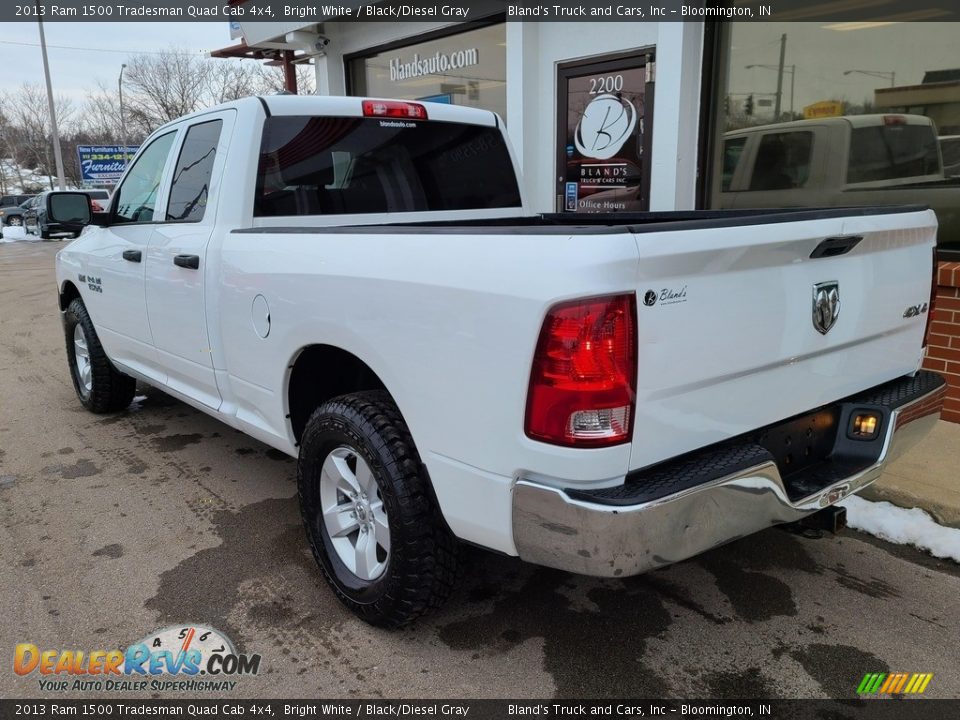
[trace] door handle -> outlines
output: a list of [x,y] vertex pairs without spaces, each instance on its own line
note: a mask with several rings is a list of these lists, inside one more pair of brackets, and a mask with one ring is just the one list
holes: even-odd
[[125,250],[122,254],[123,259],[131,262],[140,263],[142,259],[142,252],[139,250]]
[[182,254],[174,257],[174,264],[180,267],[191,269],[198,269],[200,260],[198,255],[190,255]]

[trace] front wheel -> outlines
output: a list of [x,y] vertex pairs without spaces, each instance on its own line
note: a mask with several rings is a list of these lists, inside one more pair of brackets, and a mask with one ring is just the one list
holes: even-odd
[[457,542],[445,525],[431,493],[426,472],[401,415],[387,392],[373,391],[342,396],[325,403],[313,413],[302,435],[298,467],[298,481],[301,510],[311,548],[324,576],[341,602],[362,619],[376,626],[400,627],[440,604],[449,596],[455,581],[458,556]]
[[8,219],[6,225],[13,227],[21,227],[23,224],[23,219],[19,216],[13,216]]
[[135,395],[136,381],[115,368],[104,351],[82,299],[77,298],[72,301],[65,312],[64,324],[67,355],[74,387],[81,402],[90,412],[103,413],[124,409],[131,403]]

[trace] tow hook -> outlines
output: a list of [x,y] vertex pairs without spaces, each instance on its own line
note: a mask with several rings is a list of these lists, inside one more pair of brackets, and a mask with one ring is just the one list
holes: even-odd
[[798,521],[784,526],[789,530],[810,539],[819,539],[825,531],[835,534],[847,528],[846,508],[838,506],[829,506],[810,515]]

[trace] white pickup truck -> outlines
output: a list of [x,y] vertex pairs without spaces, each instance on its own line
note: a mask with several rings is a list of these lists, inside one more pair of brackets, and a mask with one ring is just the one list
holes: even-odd
[[676,562],[763,528],[808,517],[872,482],[896,451],[937,420],[944,380],[920,369],[929,310],[936,218],[923,208],[674,212],[624,216],[536,216],[525,212],[502,122],[491,112],[436,104],[350,98],[283,96],[245,99],[180,119],[157,130],[144,144],[103,213],[91,214],[86,195],[53,192],[46,200],[50,220],[83,232],[57,255],[57,279],[70,369],[80,400],[92,412],[119,411],[132,402],[136,380],[153,385],[298,459],[299,496],[308,539],[321,569],[340,600],[366,621],[390,627],[406,623],[447,597],[455,579],[460,541],[540,564],[595,576],[627,576]]

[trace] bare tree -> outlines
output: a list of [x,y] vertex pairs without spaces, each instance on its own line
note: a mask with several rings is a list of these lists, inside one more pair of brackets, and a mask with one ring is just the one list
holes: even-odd
[[146,134],[161,125],[203,107],[206,81],[202,58],[176,49],[171,49],[156,55],[136,55],[129,60],[125,82],[127,93],[126,111],[129,124]]
[[[7,94],[4,103],[9,114],[10,123],[16,127],[15,140],[16,144],[13,148],[13,155],[18,164],[39,170],[49,178],[50,189],[54,189],[54,169],[51,121],[46,94],[42,87],[36,84],[24,83],[17,91]],[[71,101],[59,95],[54,102],[58,122],[62,133],[69,134],[73,115],[73,107]]]

